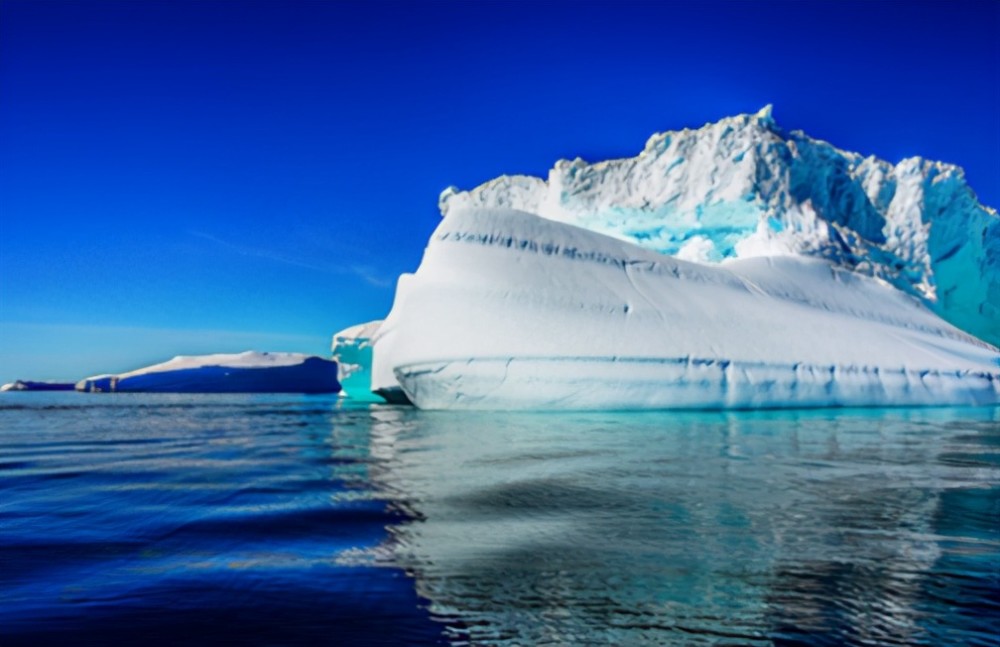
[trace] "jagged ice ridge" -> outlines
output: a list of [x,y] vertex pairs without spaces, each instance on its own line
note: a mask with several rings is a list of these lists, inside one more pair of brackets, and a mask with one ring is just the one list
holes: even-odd
[[657,252],[704,263],[783,254],[822,258],[858,273],[876,277],[920,299],[946,320],[992,344],[1000,344],[1000,218],[995,210],[980,204],[958,166],[913,157],[895,164],[839,149],[798,131],[786,132],[775,123],[769,106],[756,114],[734,116],[700,128],[654,134],[636,157],[589,163],[579,159],[558,161],[545,179],[527,176],[502,176],[467,192],[451,187],[442,193],[439,204],[443,215],[470,207],[516,209],[618,238]]

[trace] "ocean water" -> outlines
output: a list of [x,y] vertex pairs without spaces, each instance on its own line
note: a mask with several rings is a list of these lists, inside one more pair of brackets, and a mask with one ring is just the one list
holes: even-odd
[[710,413],[505,414],[424,412],[402,407],[346,404],[330,397],[20,393],[0,396],[0,646],[49,644],[478,645],[998,645],[1000,633],[1000,409],[904,409]]

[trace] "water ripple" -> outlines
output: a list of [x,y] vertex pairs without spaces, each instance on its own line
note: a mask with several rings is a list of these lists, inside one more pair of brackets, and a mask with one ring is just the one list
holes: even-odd
[[455,645],[998,645],[1000,613],[1000,409],[530,415],[442,414],[397,407],[346,405],[334,398],[285,396],[87,396],[79,394],[20,394],[0,401],[0,644],[77,643],[107,644],[217,642],[248,644]]

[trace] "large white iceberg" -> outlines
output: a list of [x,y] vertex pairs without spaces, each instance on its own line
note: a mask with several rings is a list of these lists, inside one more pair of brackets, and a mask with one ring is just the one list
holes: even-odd
[[701,128],[654,134],[636,157],[591,163],[579,159],[558,161],[545,179],[526,176],[503,176],[467,192],[451,188],[442,193],[440,205],[443,214],[471,207],[496,207],[522,210],[629,241],[654,251],[701,262],[779,254],[793,254],[824,258],[840,266],[881,279],[919,298],[946,320],[992,344],[1000,344],[1000,219],[996,211],[979,203],[959,167],[914,157],[894,164],[838,149],[799,132],[785,132],[775,123],[769,107],[756,114],[731,117]]
[[417,273],[400,277],[393,307],[376,338],[372,374],[373,389],[398,384],[417,407],[433,409],[550,409],[721,408],[805,406],[984,405],[1000,403],[1000,351],[942,320],[915,298],[878,279],[844,269],[825,259],[800,256],[755,257],[713,265],[691,263],[578,227],[510,209],[451,209],[433,234]]
[[158,392],[181,393],[335,393],[342,389],[337,379],[337,363],[315,356],[297,353],[247,351],[242,353],[193,356],[178,356],[165,362],[118,375],[105,374],[84,379],[77,383],[75,390],[89,392]]

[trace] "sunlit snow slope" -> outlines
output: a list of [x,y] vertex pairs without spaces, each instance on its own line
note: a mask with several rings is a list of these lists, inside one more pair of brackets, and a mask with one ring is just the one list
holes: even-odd
[[467,192],[451,188],[442,193],[440,204],[443,215],[467,207],[501,207],[521,210],[633,242],[647,249],[689,260],[715,262],[725,259],[791,254],[822,258],[859,273],[878,277],[919,298],[949,322],[993,344],[1000,344],[1000,219],[996,211],[979,203],[959,167],[914,157],[894,164],[838,149],[799,132],[786,132],[776,125],[769,107],[756,114],[731,117],[703,127],[655,134],[636,157],[589,164],[581,159],[558,161],[545,180],[526,176],[503,176]]
[[232,393],[337,393],[342,388],[337,379],[338,369],[336,362],[313,356],[297,353],[247,351],[242,353],[193,356],[177,356],[165,362],[118,375],[103,375],[86,378],[76,384],[77,391],[94,392]]
[[584,229],[511,209],[451,209],[433,234],[417,273],[400,277],[393,309],[376,335],[372,387],[399,384],[412,401],[421,408],[540,409],[689,407],[876,406],[926,404],[992,404],[1000,402],[1000,351],[944,322],[916,299],[884,283],[816,258],[788,256],[750,258],[721,265],[698,264],[663,255]]

